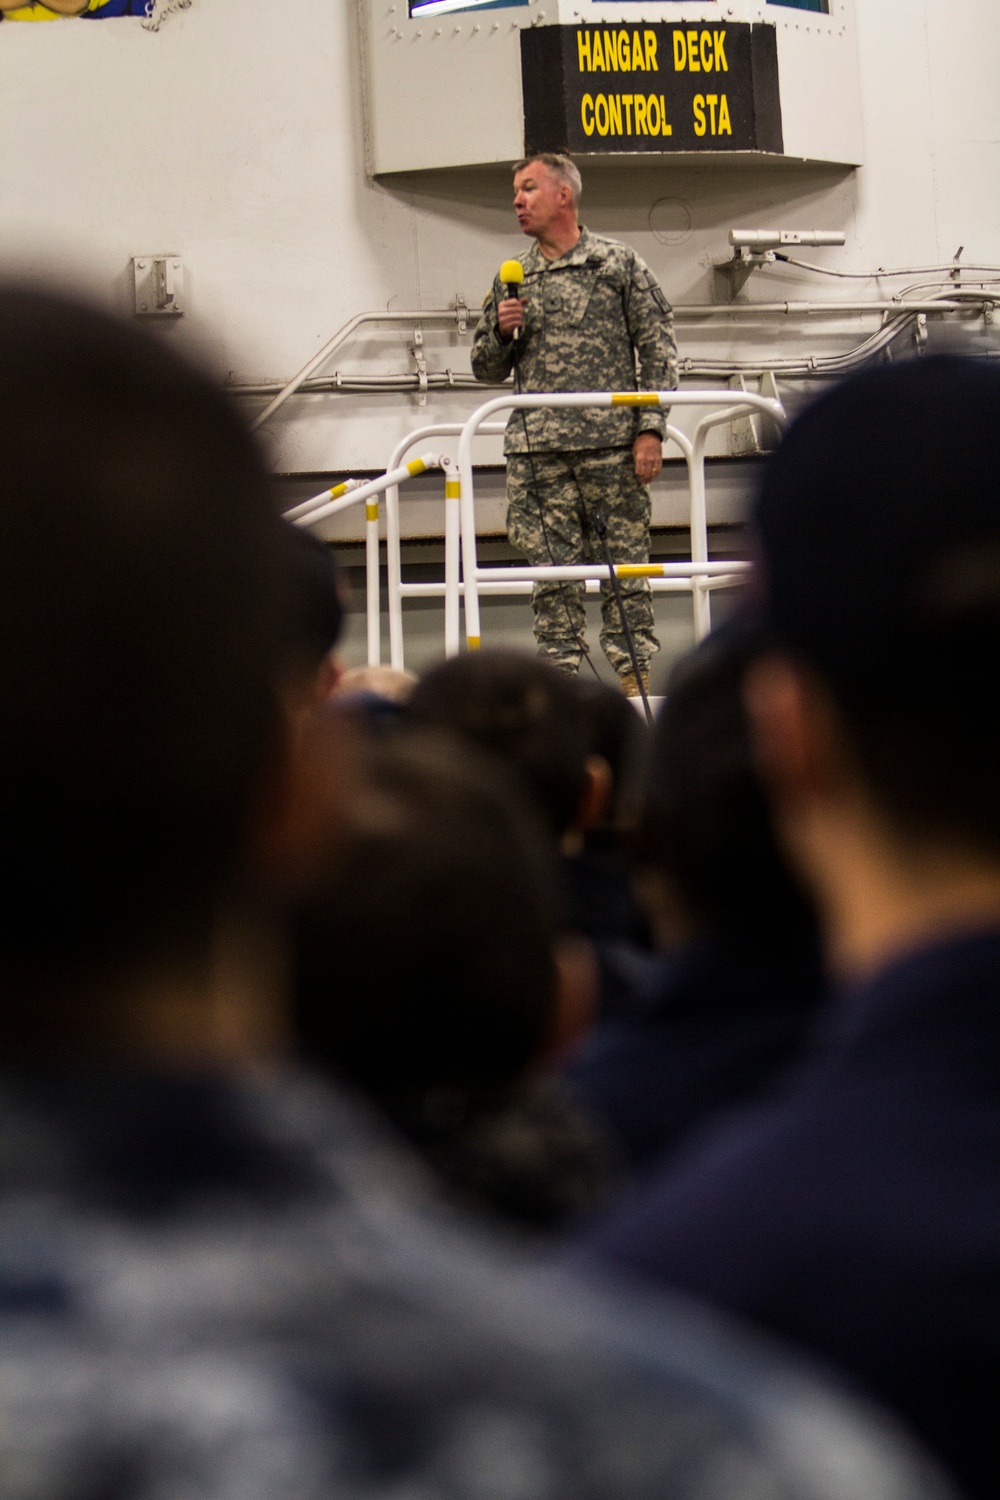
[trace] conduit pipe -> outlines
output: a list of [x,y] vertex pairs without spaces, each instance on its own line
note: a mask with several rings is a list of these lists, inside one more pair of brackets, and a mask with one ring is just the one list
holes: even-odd
[[964,263],[957,259],[950,262],[920,267],[911,267],[859,272],[830,267],[800,259],[775,246],[774,254],[776,260],[813,273],[841,279],[877,280],[911,275],[944,274],[953,277],[964,275],[968,271],[987,272],[1000,275],[1000,266],[986,263],[972,262]]
[[256,431],[276,412],[326,360],[362,326],[373,323],[417,323],[431,321],[465,322],[468,318],[468,308],[462,307],[449,309],[405,311],[384,311],[360,313],[350,320],[281,388],[276,396],[251,424],[251,430]]
[[768,303],[692,304],[673,307],[675,319],[688,320],[716,316],[730,316],[744,314],[775,316],[851,315],[869,313],[904,313],[908,314],[967,311],[977,303],[992,304],[1000,301],[1000,293],[989,296],[975,291],[967,298],[956,298],[921,300],[886,299],[860,302],[828,302],[788,301]]
[[[879,347],[899,335],[909,320],[922,314],[981,313],[1000,304],[1000,296],[970,290],[952,292],[950,297],[920,300],[900,299],[859,302],[823,302],[789,301],[770,303],[696,304],[674,306],[675,321],[688,322],[723,317],[730,319],[861,316],[867,314],[891,315],[893,322],[873,336],[880,340]],[[293,393],[359,393],[419,389],[419,377],[409,373],[308,378],[315,369],[363,324],[382,321],[453,320],[458,315],[455,309],[439,311],[360,314],[343,327],[329,344],[287,384],[252,383],[227,387],[235,396],[256,397],[274,395],[274,400],[253,420],[252,429],[257,430]],[[824,373],[823,355],[802,360],[731,362],[689,359],[683,363],[684,372],[693,376],[746,373],[770,370],[806,377]],[[426,378],[430,389],[484,389],[472,375],[432,371]],[[831,358],[837,361],[835,373],[844,373],[869,342],[865,339],[855,349]]]
[[[994,305],[1000,302],[1000,293],[990,294],[968,288],[954,288],[944,298],[911,300],[904,297],[853,302],[833,301],[795,301],[696,304],[675,304],[672,311],[676,321],[699,320],[712,317],[803,316],[882,314],[888,312],[917,313],[969,311],[979,305]],[[363,313],[350,321],[305,369],[284,387],[273,381],[235,384],[228,387],[233,393],[248,396],[262,396],[277,393],[284,399],[305,387],[310,374],[363,323],[388,320],[392,314]],[[435,312],[399,314],[399,321],[408,323],[420,319],[455,319],[455,310],[445,313]],[[271,414],[268,408],[255,421],[258,426]],[[340,382],[332,377],[326,377],[334,387]],[[308,388],[317,389],[319,384],[310,381]],[[364,377],[341,377],[347,379]]]

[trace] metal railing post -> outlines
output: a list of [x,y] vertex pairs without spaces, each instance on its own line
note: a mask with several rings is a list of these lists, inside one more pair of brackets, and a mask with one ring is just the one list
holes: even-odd
[[386,509],[387,605],[389,624],[390,665],[396,670],[403,670],[404,653],[402,619],[400,525],[399,516],[399,486],[393,485],[385,491]]
[[[398,486],[392,485],[385,490],[386,502],[387,586],[390,647],[390,663],[396,670],[403,670],[405,657],[404,648],[402,610],[403,590],[401,564],[401,535]],[[410,447],[431,437],[460,435],[464,423],[431,424],[417,429],[400,439],[393,451],[386,471],[398,466]],[[446,495],[446,539],[450,504],[460,533],[460,518],[457,492],[451,496]],[[484,423],[479,427],[478,436],[503,435],[505,424]],[[458,538],[456,541],[453,567],[456,598],[461,594]],[[460,615],[454,627],[454,651],[457,652],[460,633]],[[450,481],[455,484],[457,477],[454,464],[451,460]],[[442,591],[447,598],[447,589],[442,584]]]
[[458,654],[460,639],[460,568],[461,522],[460,504],[461,488],[457,466],[454,461],[448,459],[443,461],[445,477],[445,656],[452,656]]
[[376,495],[365,502],[366,526],[366,608],[367,630],[367,662],[369,666],[379,666],[381,661],[379,534],[379,502]]
[[[708,430],[700,422],[695,432],[688,469],[689,477],[690,512],[689,516],[690,550],[692,562],[708,562],[708,536],[705,470],[705,450]],[[711,604],[709,592],[698,579],[692,578],[692,594],[695,640],[699,643],[711,630]]]
[[404,465],[392,468],[377,479],[364,483],[353,481],[325,491],[285,513],[285,519],[303,528],[308,528],[353,505],[365,503],[367,663],[371,666],[379,665],[381,658],[381,632],[378,495],[392,489],[398,490],[399,484],[428,470],[443,467],[442,457],[429,452]]

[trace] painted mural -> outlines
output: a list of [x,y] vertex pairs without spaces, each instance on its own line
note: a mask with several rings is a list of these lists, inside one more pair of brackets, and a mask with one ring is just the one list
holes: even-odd
[[0,0],[0,20],[10,22],[43,22],[67,19],[102,20],[124,17],[139,17],[148,28],[156,30],[169,13],[190,7],[192,0],[29,0],[28,4],[20,0]]

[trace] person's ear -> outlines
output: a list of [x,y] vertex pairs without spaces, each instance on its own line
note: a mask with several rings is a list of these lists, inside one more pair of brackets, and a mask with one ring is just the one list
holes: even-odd
[[325,705],[334,697],[345,670],[343,664],[335,650],[331,650],[324,658],[317,672],[314,686],[315,702],[319,705]]
[[345,815],[363,782],[362,744],[348,717],[331,710],[304,713],[288,712],[284,719],[281,742],[264,777],[249,831],[250,868],[279,894],[292,894],[304,888],[322,869],[345,821]]
[[782,655],[768,655],[748,668],[743,691],[755,762],[763,783],[778,808],[788,808],[830,793],[843,771],[842,739],[837,715],[828,691],[807,669]]
[[584,833],[606,820],[610,811],[614,792],[614,779],[611,767],[605,757],[598,755],[589,755],[586,760],[584,770],[584,782],[573,827]]
[[544,1039],[538,1061],[542,1065],[556,1064],[591,1030],[596,1021],[599,1007],[599,974],[595,954],[589,942],[577,935],[563,934],[554,945],[554,1000],[551,1020]]

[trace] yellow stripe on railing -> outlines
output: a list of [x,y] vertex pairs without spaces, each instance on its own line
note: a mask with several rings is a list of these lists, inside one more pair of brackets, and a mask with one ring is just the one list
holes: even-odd
[[467,636],[467,646],[470,651],[476,651],[480,649],[481,639],[479,636]]
[[416,476],[425,472],[426,466],[423,460],[418,458],[411,461],[406,465],[407,470],[411,476]]
[[645,392],[612,393],[611,402],[612,406],[660,406],[658,393]]
[[623,564],[617,566],[615,570],[618,577],[665,577],[663,566],[659,564]]
[[379,517],[379,505],[377,500],[366,502],[365,510],[366,516],[366,520],[370,522],[378,521]]
[[446,499],[461,499],[461,484],[459,480],[446,480],[445,491]]
[[328,490],[329,495],[331,499],[339,498],[348,492],[349,487],[347,483],[342,483]]

